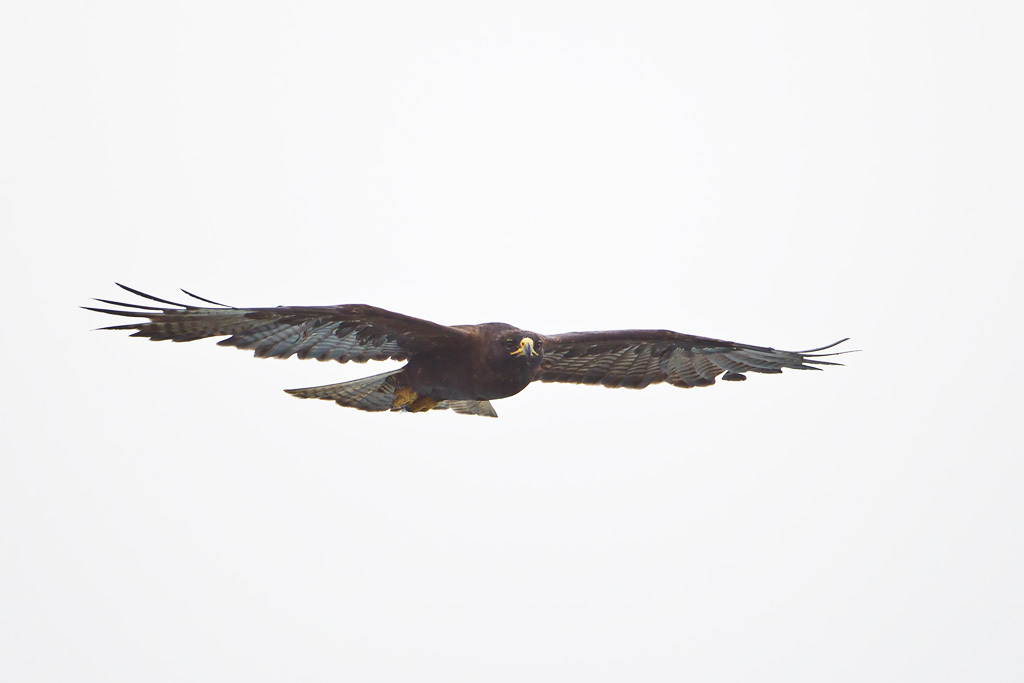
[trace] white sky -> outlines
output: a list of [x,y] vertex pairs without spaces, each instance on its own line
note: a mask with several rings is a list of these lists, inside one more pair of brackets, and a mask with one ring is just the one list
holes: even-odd
[[[1023,680],[1024,471],[1014,345],[1020,340],[1024,48],[1012,3],[257,3],[15,2],[0,26],[0,168],[4,309],[3,453],[0,462],[0,675],[4,681],[866,681]],[[76,308],[94,297],[124,299],[114,280],[175,300],[178,286],[233,305],[370,303],[449,324],[501,320],[542,332],[651,326],[797,350],[852,336],[846,367],[687,390],[656,386],[641,392],[540,384],[495,405],[501,417],[369,414],[287,397],[281,389],[342,381],[390,367],[265,361],[206,342],[158,345],[90,329],[115,322]]]

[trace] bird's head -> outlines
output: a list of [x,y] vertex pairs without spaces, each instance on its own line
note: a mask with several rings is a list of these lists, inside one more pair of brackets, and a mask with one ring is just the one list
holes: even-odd
[[489,344],[491,364],[496,367],[513,368],[528,372],[531,376],[538,368],[543,357],[544,345],[543,337],[539,334],[516,328],[505,324],[493,323],[486,326],[491,343]]

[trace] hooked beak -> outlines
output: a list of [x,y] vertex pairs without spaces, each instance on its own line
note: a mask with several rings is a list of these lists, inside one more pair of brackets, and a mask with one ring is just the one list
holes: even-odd
[[539,355],[534,346],[534,339],[527,337],[521,338],[521,340],[518,348],[509,354],[513,356],[522,356],[526,357],[530,356]]

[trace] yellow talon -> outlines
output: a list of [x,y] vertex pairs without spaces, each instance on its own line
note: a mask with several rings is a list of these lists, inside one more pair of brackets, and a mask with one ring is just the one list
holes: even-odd
[[395,399],[392,405],[392,410],[399,410],[404,408],[410,412],[421,412],[429,410],[440,404],[441,400],[426,396],[421,396],[409,387],[399,387],[395,392]]
[[399,387],[395,392],[395,399],[392,406],[392,409],[400,409],[404,407],[409,406],[418,399],[418,395],[415,391],[408,387]]
[[430,410],[437,406],[441,401],[437,399],[425,396],[421,396],[411,403],[408,409],[411,412],[415,413]]

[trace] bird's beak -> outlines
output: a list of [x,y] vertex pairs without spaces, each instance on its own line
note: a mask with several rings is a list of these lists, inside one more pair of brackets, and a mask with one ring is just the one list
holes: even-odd
[[522,356],[526,357],[530,356],[539,355],[534,346],[534,339],[525,336],[520,342],[518,349],[512,351],[510,355],[517,356]]

